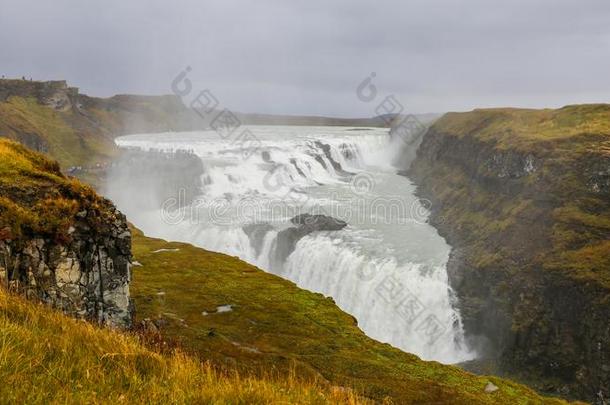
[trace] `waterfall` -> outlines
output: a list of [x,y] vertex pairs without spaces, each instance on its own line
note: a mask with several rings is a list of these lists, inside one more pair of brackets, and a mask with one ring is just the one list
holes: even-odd
[[[191,151],[200,158],[203,165],[198,198],[173,212],[170,220],[164,220],[164,210],[146,210],[130,205],[129,198],[111,184],[127,184],[123,173],[115,173],[110,179],[109,195],[137,226],[149,235],[193,244],[211,250],[233,255],[294,282],[301,287],[333,297],[338,306],[355,317],[361,329],[371,337],[431,360],[454,363],[471,359],[475,356],[465,345],[460,316],[448,280],[446,265],[450,248],[431,226],[425,223],[428,211],[417,205],[414,187],[406,178],[397,175],[391,164],[398,149],[392,144],[387,129],[324,127],[249,127],[256,136],[257,143],[243,144],[221,138],[212,131],[181,133],[143,134],[121,137],[116,141],[120,147],[144,150]],[[302,212],[314,212],[345,220],[349,225],[342,230],[312,232],[286,244],[284,230],[295,226],[289,220]]]
[[417,354],[424,359],[436,360],[446,363],[455,363],[469,357],[464,345],[459,314],[454,310],[445,269],[441,266],[427,268],[420,263],[404,263],[400,265],[393,258],[377,259],[356,252],[351,248],[328,236],[305,237],[299,242],[295,251],[289,258],[281,275],[295,282],[301,287],[332,296],[340,307],[357,318],[360,325],[371,337]]

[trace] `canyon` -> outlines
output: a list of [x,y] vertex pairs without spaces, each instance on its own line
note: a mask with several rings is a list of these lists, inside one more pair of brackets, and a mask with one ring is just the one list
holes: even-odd
[[[455,304],[466,345],[477,353],[476,360],[463,356],[461,366],[477,373],[507,375],[543,392],[605,405],[609,399],[610,295],[610,222],[610,108],[606,105],[583,105],[554,110],[495,109],[445,114],[415,141],[394,138],[397,146],[410,159],[396,158],[399,173],[408,177],[395,182],[430,203],[422,217],[426,226],[436,230],[448,245],[445,263],[449,301]],[[115,145],[115,137],[132,133],[148,134],[205,130],[205,126],[174,97],[117,96],[105,100],[82,95],[62,82],[0,81],[0,134],[58,159],[63,169],[102,189],[113,170],[124,173],[128,161],[138,162],[133,185],[153,191],[132,196],[143,203],[165,201],[183,190],[190,190],[178,207],[189,206],[198,196],[197,190],[213,184],[205,184],[206,163],[187,153],[169,158],[158,151],[143,155],[141,151],[122,150]],[[125,218],[108,203],[82,192],[104,209],[68,209],[74,219],[39,233],[2,227],[2,260],[11,266],[3,265],[5,279],[17,280],[44,300],[74,315],[124,327],[131,325],[132,309],[126,287],[129,281],[131,253]],[[188,333],[177,319],[158,319],[158,291],[179,293],[180,289],[150,270],[164,267],[157,259],[171,264],[172,249],[189,250],[187,245],[148,240],[140,234],[135,260],[145,267],[130,269],[156,283],[154,288],[136,286],[136,309],[166,326],[168,334]],[[73,188],[53,164],[45,163],[68,194],[44,194],[56,186],[33,184],[43,195],[32,194],[27,187],[17,189],[5,180],[2,196],[34,213],[36,200],[52,198],[74,199]],[[325,162],[326,170],[338,172],[333,161],[347,172],[358,173],[345,162],[358,154],[342,147],[320,148],[313,143],[310,166]],[[314,288],[319,279],[304,280],[301,268],[322,250],[308,235],[300,239],[304,255],[276,273]],[[227,325],[206,326],[210,319],[183,317],[212,335],[192,344],[200,349]],[[90,211],[112,216],[109,227],[95,227]],[[251,348],[261,344],[241,338],[238,332],[224,329],[238,344]],[[306,171],[306,164],[285,162],[296,178]],[[153,170],[159,162],[158,184],[138,175]],[[264,246],[266,232],[254,230],[255,246]],[[405,395],[396,380],[387,391],[396,396]],[[153,254],[142,249],[143,244],[169,250]],[[246,260],[265,268],[255,251]],[[318,363],[314,368],[326,375],[338,375]],[[366,131],[385,131],[372,120]],[[229,303],[218,299],[205,312]],[[339,121],[340,125],[362,126],[362,122]],[[173,301],[171,313],[181,312],[179,303]],[[110,280],[108,293],[100,286],[105,279]],[[185,283],[198,282],[193,272]],[[18,247],[16,233],[25,235]],[[130,179],[117,183],[127,189]],[[2,212],[14,218],[16,210]],[[259,116],[252,123],[267,123]],[[397,355],[405,364],[414,361]],[[330,267],[319,276],[333,274]],[[339,305],[350,312],[345,303],[337,299]],[[64,215],[63,205],[54,214]],[[503,382],[494,380],[504,393]],[[273,163],[273,149],[267,158]],[[283,122],[294,125],[296,118]]]

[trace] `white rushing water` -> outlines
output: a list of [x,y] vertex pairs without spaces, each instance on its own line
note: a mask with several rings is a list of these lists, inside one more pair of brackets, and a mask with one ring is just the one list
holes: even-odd
[[[129,203],[129,198],[110,182],[108,194],[136,225],[149,235],[167,239],[188,242],[207,249],[237,256],[262,268],[293,281],[303,288],[333,297],[339,307],[356,317],[362,330],[372,337],[428,359],[454,363],[471,359],[475,355],[465,346],[460,318],[448,280],[446,265],[450,248],[431,225],[426,223],[428,212],[414,194],[414,185],[391,166],[393,156],[400,148],[390,140],[387,129],[327,127],[247,126],[249,136],[241,140],[223,139],[214,131],[130,135],[117,139],[118,146],[148,150],[190,150],[201,158],[204,168],[201,196],[184,210],[144,210]],[[278,233],[291,226],[290,218],[305,212],[323,214],[347,221],[348,226],[338,231],[314,232],[300,239],[293,249],[287,250],[278,241]]]

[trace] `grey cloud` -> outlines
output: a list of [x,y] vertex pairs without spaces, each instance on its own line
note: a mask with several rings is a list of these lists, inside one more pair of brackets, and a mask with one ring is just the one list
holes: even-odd
[[531,107],[561,106],[569,103],[610,101],[610,23],[610,3],[606,0],[553,0],[494,2],[488,0],[388,1],[321,0],[211,1],[94,1],[58,0],[50,2],[27,0],[0,0],[0,38],[2,45],[0,72],[9,76],[31,76],[38,79],[65,78],[89,94],[104,96],[120,93],[168,94],[171,79],[186,66],[193,66],[192,79],[198,88],[211,88],[224,105],[240,111],[361,116],[373,115],[375,106],[360,102],[355,96],[356,85],[371,72],[377,72],[376,83],[383,95],[393,93],[413,112],[464,110],[478,107],[508,105]]

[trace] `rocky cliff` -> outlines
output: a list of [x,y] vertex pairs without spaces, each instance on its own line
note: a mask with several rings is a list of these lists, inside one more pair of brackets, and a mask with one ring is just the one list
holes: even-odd
[[585,105],[565,107],[559,110],[529,110],[499,109],[447,114],[431,127],[427,133],[407,174],[418,184],[421,195],[433,201],[431,221],[454,248],[449,263],[450,280],[458,294],[466,331],[484,359],[490,359],[497,372],[513,375],[543,391],[607,404],[610,394],[610,105]]
[[98,196],[92,189],[62,175],[58,164],[11,141],[0,140],[0,281],[8,289],[42,301],[60,309],[73,316],[92,320],[115,327],[125,328],[131,325],[133,311],[129,294],[131,247],[131,235],[124,216],[108,201]]

